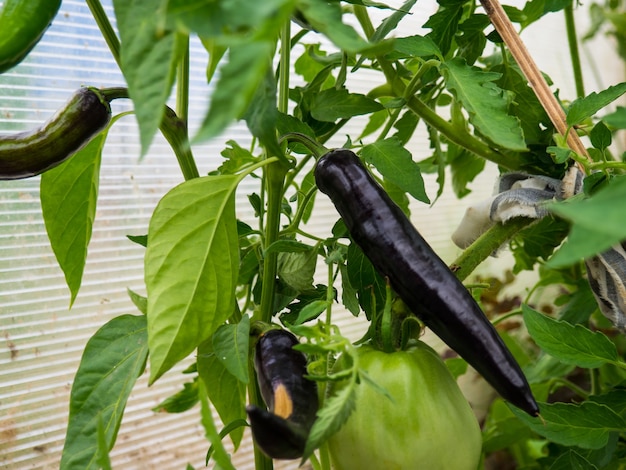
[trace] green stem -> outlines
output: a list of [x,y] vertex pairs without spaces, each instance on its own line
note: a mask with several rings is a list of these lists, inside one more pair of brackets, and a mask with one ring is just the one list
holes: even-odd
[[278,103],[277,107],[280,112],[284,113],[288,113],[289,86],[290,64],[291,43],[290,36],[290,29],[291,21],[288,19],[284,24],[281,33],[281,45],[280,56],[279,73],[280,81],[279,86]]
[[111,52],[114,59],[121,69],[120,50],[120,42],[99,0],[85,0]]
[[580,98],[585,96],[584,84],[577,37],[573,6],[573,2],[564,8],[567,36],[571,60],[572,62],[577,97]]
[[178,38],[182,43],[181,47],[184,47],[184,53],[179,64],[177,69],[176,106],[176,113],[179,119],[181,119],[187,127],[188,123],[189,91],[189,36],[179,33]]
[[535,221],[534,219],[519,217],[511,220],[505,224],[499,223],[495,225],[485,232],[456,259],[452,264],[452,268],[457,278],[462,281],[470,275],[476,267],[486,259],[504,243],[521,230]]

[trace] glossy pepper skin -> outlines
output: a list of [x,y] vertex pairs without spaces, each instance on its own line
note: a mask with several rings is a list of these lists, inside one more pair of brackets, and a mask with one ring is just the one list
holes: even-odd
[[107,126],[111,117],[110,105],[97,89],[85,87],[77,90],[65,106],[56,113],[52,118],[39,128],[32,130],[10,135],[0,135],[0,180],[8,180],[28,178],[42,173],[61,164],[84,146]]
[[539,415],[539,409],[521,369],[496,331],[467,290],[418,232],[407,217],[372,177],[356,155],[347,149],[333,150],[320,158],[315,169],[315,178],[318,189],[329,196],[345,223],[352,237],[380,274],[388,278],[392,287],[409,308],[438,336],[482,375],[503,398],[533,416]]
[[269,330],[261,335],[256,345],[254,360],[260,392],[269,410],[264,410],[252,405],[246,408],[250,420],[253,437],[258,447],[272,459],[296,459],[302,456],[308,435],[319,407],[316,383],[305,378],[307,364],[305,355],[293,349],[298,343],[297,337],[285,330]]
[[5,0],[0,11],[0,74],[20,63],[41,38],[60,8],[61,0]]

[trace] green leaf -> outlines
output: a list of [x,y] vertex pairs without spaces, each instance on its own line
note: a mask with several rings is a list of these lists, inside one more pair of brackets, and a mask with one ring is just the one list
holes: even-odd
[[101,133],[71,158],[57,167],[42,174],[40,182],[40,196],[43,216],[48,237],[56,258],[63,272],[71,294],[70,306],[74,301],[80,288],[95,216],[98,193],[102,149],[106,138],[106,133]]
[[278,117],[276,86],[276,80],[273,72],[268,68],[262,81],[259,85],[250,103],[244,116],[248,127],[253,136],[257,137],[263,146],[267,149],[269,156],[283,156],[283,152],[278,143],[276,133],[276,125]]
[[102,416],[99,413],[98,417],[97,436],[98,446],[97,457],[96,459],[98,467],[104,470],[111,470],[111,464],[109,454],[108,443],[106,437],[106,431],[102,420]]
[[467,0],[437,0],[440,7],[438,11],[430,17],[423,27],[431,29],[427,36],[432,39],[434,43],[438,46],[443,56],[447,55],[450,49],[463,15],[463,8]]
[[597,470],[596,466],[591,464],[591,463],[579,454],[573,450],[569,449],[568,451],[560,455],[554,462],[550,467],[549,470]]
[[122,315],[111,320],[99,329],[87,343],[73,383],[70,398],[69,420],[60,467],[62,470],[73,469],[99,469],[98,458],[99,451],[98,422],[102,422],[104,430],[107,450],[112,448],[115,441],[127,400],[138,377],[144,370],[148,352],[145,316]]
[[196,376],[193,382],[188,382],[183,384],[183,389],[168,397],[151,410],[155,412],[181,413],[190,409],[198,403],[198,380]]
[[581,325],[573,325],[564,321],[559,321],[535,311],[526,305],[522,306],[525,324],[533,340],[547,353],[557,358],[564,363],[586,368],[595,368],[607,363],[615,363],[618,359],[616,347],[602,332],[594,332]]
[[316,300],[306,305],[300,310],[296,319],[293,324],[296,325],[300,325],[306,322],[316,318],[323,312],[327,309],[328,305],[328,301],[324,300]]
[[339,89],[331,88],[316,94],[311,106],[311,115],[318,120],[328,122],[334,122],[338,119],[350,118],[354,116],[372,113],[383,109],[383,106],[378,102],[364,95],[355,93],[350,93],[344,88]]
[[345,51],[355,53],[368,49],[371,45],[364,39],[350,26],[342,22],[342,12],[340,2],[328,2],[324,0],[297,0],[296,5],[297,9],[301,12],[311,26],[317,31],[327,36],[336,46]]
[[468,112],[470,121],[480,133],[484,135],[499,147],[517,151],[526,151],[526,146],[519,120],[507,113],[508,102],[501,89],[492,83],[500,77],[499,73],[486,72],[472,66],[467,65],[463,59],[455,58],[442,64],[440,69],[446,83],[446,87],[456,98]]
[[599,449],[607,445],[611,433],[615,431],[622,432],[626,427],[626,422],[619,416],[607,407],[603,405],[587,401],[580,404],[559,403],[549,404],[540,402],[540,417],[535,418],[516,408],[511,406],[510,410],[536,433],[558,444],[569,446],[577,446],[584,449]]
[[618,98],[626,92],[626,81],[617,85],[612,86],[598,93],[594,92],[587,96],[573,101],[567,112],[566,121],[568,125],[572,126],[579,123],[592,116],[597,112]]
[[213,450],[212,455],[216,463],[217,468],[225,470],[236,470],[231,461],[230,456],[226,450],[218,433],[214,422],[211,408],[207,396],[207,392],[205,384],[200,380],[198,390],[201,407],[201,423],[205,431],[205,435],[211,443]]
[[306,252],[311,250],[313,248],[311,246],[303,243],[296,240],[286,239],[282,239],[274,242],[264,251],[265,255],[274,252],[280,253],[281,252],[288,252],[292,253],[301,252]]
[[[246,394],[246,385],[229,372],[224,365],[217,357],[214,350],[212,339],[210,339],[199,346],[197,363],[198,373],[204,384],[207,395],[218,414],[222,422],[226,424],[246,418],[245,406]],[[235,447],[239,446],[243,436],[243,427],[230,432],[230,437]]]
[[617,129],[626,129],[626,107],[617,107],[616,111],[604,117],[603,120],[605,123]]
[[426,36],[415,35],[413,36],[394,39],[394,48],[392,52],[387,55],[391,59],[397,59],[415,57],[423,57],[435,56],[443,60],[440,50],[430,37]]
[[341,279],[342,293],[342,303],[350,313],[354,316],[358,316],[360,312],[360,308],[357,296],[357,292],[354,288],[350,282],[348,274],[346,264],[340,264]]
[[145,256],[145,279],[148,296],[148,327],[150,349],[151,383],[194,350],[201,342],[209,338],[233,311],[235,286],[238,275],[239,256],[234,194],[241,177],[229,176],[208,176],[187,181],[175,187],[162,198],[151,217],[149,228],[149,242]]
[[145,315],[147,314],[147,298],[135,292],[129,288],[127,288],[127,292],[131,300],[141,313]]
[[164,113],[164,106],[169,96],[173,84],[175,67],[180,56],[175,31],[162,29],[162,14],[163,0],[114,0],[113,3],[122,46],[120,55],[121,67],[128,86],[129,94],[133,102],[140,131],[142,155],[146,153],[159,126]]
[[410,153],[402,144],[399,139],[393,137],[383,140],[377,141],[362,148],[361,154],[366,162],[373,164],[386,180],[388,180],[418,200],[427,203],[431,202],[430,201],[425,191],[423,179],[418,164],[414,162]]
[[279,278],[283,280],[287,285],[300,292],[312,288],[317,259],[317,246],[305,252],[294,252],[290,253],[282,252],[278,254],[278,266],[277,270]]
[[355,399],[356,397],[355,382],[351,380],[350,384],[342,389],[337,393],[326,399],[324,405],[319,411],[309,434],[303,456],[303,461],[328,438],[336,432],[347,419],[352,411],[355,409]]
[[612,141],[612,136],[611,132],[604,123],[603,121],[599,121],[592,129],[590,132],[590,139],[592,144],[595,148],[600,150],[604,150],[611,145]]
[[626,238],[626,226],[623,222],[623,215],[626,208],[626,177],[618,176],[613,179],[589,198],[570,200],[564,202],[549,204],[549,210],[566,219],[570,220],[573,224],[567,241],[549,261],[550,267],[564,266],[604,251]]
[[209,139],[218,135],[234,120],[243,115],[263,80],[271,63],[270,58],[274,49],[273,44],[267,41],[257,41],[230,47],[227,63],[220,67],[219,79],[212,93],[210,107],[201,127],[195,137],[196,141]]
[[347,257],[347,273],[349,281],[358,294],[359,303],[365,312],[368,319],[373,318],[374,308],[374,303],[379,308],[383,306],[386,293],[386,283],[357,245],[355,243],[351,243],[348,248]]
[[238,324],[224,324],[219,327],[213,336],[213,344],[214,352],[217,358],[231,374],[244,384],[247,384],[249,380],[248,373],[248,358],[250,321],[248,316],[244,315]]
[[465,196],[471,192],[467,185],[472,182],[476,176],[482,172],[485,166],[485,160],[481,158],[461,147],[453,143],[448,143],[447,158],[449,167],[452,174],[452,187],[456,195],[459,199]]

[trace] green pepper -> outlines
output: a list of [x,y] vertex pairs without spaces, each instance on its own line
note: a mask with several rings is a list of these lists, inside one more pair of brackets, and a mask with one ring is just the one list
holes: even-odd
[[61,0],[4,0],[0,15],[0,74],[20,63],[33,48],[41,38],[60,8]]
[[76,91],[66,105],[61,109],[46,123],[37,129],[6,136],[0,136],[0,180],[11,180],[31,177],[39,174],[60,164],[79,150],[108,125],[111,115],[110,104],[100,91],[93,88],[85,87]]
[[[417,341],[405,350],[387,353],[366,345],[357,348],[358,367],[380,388],[374,387],[363,379],[356,387],[355,409],[341,428],[329,440],[329,450],[335,470],[406,470],[417,469],[440,470],[477,470],[481,455],[482,438],[477,419],[454,379],[437,353],[424,343]],[[351,367],[343,355],[334,366],[333,371],[338,372]],[[345,381],[331,385],[331,394],[337,393],[347,385]]]

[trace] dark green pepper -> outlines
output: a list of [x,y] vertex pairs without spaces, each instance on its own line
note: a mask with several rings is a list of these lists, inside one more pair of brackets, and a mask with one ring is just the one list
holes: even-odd
[[276,459],[299,459],[303,454],[308,435],[313,424],[319,406],[316,383],[305,378],[306,372],[306,356],[292,347],[299,344],[295,336],[288,331],[272,329],[262,334],[256,345],[254,361],[260,392],[269,410],[264,410],[253,405],[247,407],[253,437],[257,446],[270,457]]
[[20,63],[41,38],[60,8],[61,0],[4,0],[0,15],[0,74]]
[[111,110],[108,102],[99,90],[85,87],[76,91],[67,104],[61,109],[46,123],[37,129],[6,136],[0,136],[0,180],[11,180],[32,177],[59,165],[79,150],[108,125],[111,117]]
[[418,232],[407,217],[373,178],[354,153],[347,150],[334,150],[320,158],[314,171],[317,187],[330,197],[346,225],[352,237],[380,274],[388,278],[391,286],[408,307],[438,336],[482,375],[502,397],[534,417],[540,413],[524,374],[497,332],[464,286]]

